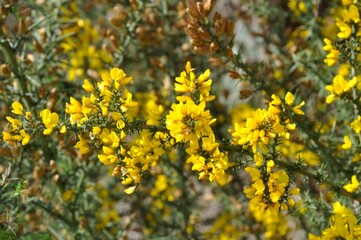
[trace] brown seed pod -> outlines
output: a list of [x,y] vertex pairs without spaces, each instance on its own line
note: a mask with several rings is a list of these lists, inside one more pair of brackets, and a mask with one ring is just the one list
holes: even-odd
[[19,7],[18,11],[18,15],[21,17],[23,17],[30,16],[31,14],[31,7],[29,5],[25,4],[23,4],[23,5]]
[[6,64],[1,64],[0,67],[0,74],[4,76],[9,76],[11,74],[11,70],[9,66]]

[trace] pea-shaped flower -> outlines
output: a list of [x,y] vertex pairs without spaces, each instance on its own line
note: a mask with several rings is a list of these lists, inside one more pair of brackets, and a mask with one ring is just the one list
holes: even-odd
[[46,129],[43,132],[44,135],[50,135],[53,131],[53,129],[57,127],[59,119],[59,117],[57,113],[51,113],[51,111],[47,109],[40,111],[40,116],[42,120],[43,124],[44,124]]

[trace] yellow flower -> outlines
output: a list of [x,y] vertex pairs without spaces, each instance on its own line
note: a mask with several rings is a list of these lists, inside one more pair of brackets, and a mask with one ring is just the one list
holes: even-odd
[[65,134],[67,130],[65,125],[64,125],[60,128],[59,132],[64,134],[64,132]]
[[342,15],[344,19],[345,22],[350,22],[351,20],[355,23],[356,23],[360,22],[360,18],[358,8],[353,3],[351,6],[350,4],[349,10],[345,9],[342,11]]
[[337,35],[339,38],[345,39],[349,38],[352,32],[351,25],[350,27],[347,23],[340,21],[338,18],[336,24],[340,31]]
[[344,136],[344,144],[342,145],[342,149],[347,150],[351,148],[352,147],[352,143],[349,137],[348,136]]
[[51,113],[51,111],[47,109],[40,111],[40,116],[42,119],[43,124],[44,124],[46,129],[43,132],[44,135],[50,135],[53,131],[53,129],[57,127],[59,119],[59,117],[57,113]]
[[333,214],[330,219],[330,226],[322,231],[322,236],[318,237],[311,235],[313,240],[314,239],[361,239],[361,225],[357,225],[357,218],[353,214],[351,210],[342,205],[338,202],[333,203]]
[[21,141],[22,143],[22,145],[27,145],[30,140],[30,135],[26,133],[24,129],[23,129],[19,131],[21,132],[20,133],[22,137],[23,137]]
[[74,98],[72,97],[70,97],[70,104],[68,103],[66,103],[66,107],[65,112],[69,114],[70,114],[70,121],[72,124],[76,123],[81,120],[84,116],[82,112],[82,107],[81,103]]
[[328,66],[332,66],[337,63],[337,58],[340,53],[339,51],[332,46],[332,41],[327,38],[325,38],[324,41],[326,45],[322,49],[328,52],[329,52],[324,61]]
[[100,134],[99,137],[103,144],[111,146],[113,148],[114,148],[118,147],[120,142],[120,138],[118,136],[115,131],[104,128]]
[[272,110],[268,111],[264,109],[257,109],[253,114],[253,116],[247,119],[245,126],[243,127],[237,123],[235,125],[235,129],[232,135],[234,138],[234,142],[240,145],[248,145],[252,147],[253,153],[257,152],[257,146],[264,150],[266,145],[269,144],[269,141],[279,135],[281,136],[286,134],[284,126],[280,122],[278,115],[273,113]]
[[119,90],[120,87],[123,86],[127,85],[132,79],[131,77],[127,77],[123,70],[118,68],[112,68],[109,75],[112,80],[114,81],[114,85],[117,90]]
[[83,89],[87,92],[92,92],[94,91],[94,87],[86,78],[84,81],[84,84],[82,85]]
[[12,118],[13,117],[6,116],[6,119],[9,120],[7,121],[11,123],[11,126],[12,130],[18,130],[21,126],[22,128],[22,124],[20,120]]
[[115,153],[114,149],[106,146],[103,146],[102,149],[104,154],[98,154],[98,158],[100,162],[101,162],[105,165],[109,165],[115,163],[118,159],[118,158],[115,154]]
[[[286,104],[290,106],[293,105],[294,101],[294,95],[292,93],[288,92],[287,93],[285,97]],[[304,112],[300,109],[305,103],[303,100],[300,104],[292,108],[292,111],[296,113],[298,115],[304,115]],[[291,126],[290,126],[291,128],[293,127]]]
[[357,119],[356,119],[351,123],[351,127],[354,131],[356,133],[360,133],[361,131],[361,116],[358,116]]
[[343,95],[342,94],[350,92],[353,87],[356,86],[356,85],[358,81],[356,77],[348,81],[344,79],[345,78],[341,75],[336,75],[333,80],[333,81],[332,85],[328,85],[324,88],[330,92],[330,94],[326,99],[326,103],[328,104],[332,103],[335,99],[340,97]]
[[194,103],[192,99],[188,99],[185,103],[181,102],[172,105],[172,109],[166,117],[166,126],[170,131],[170,135],[175,138],[176,142],[187,142],[191,141],[195,144],[197,144],[199,138],[211,135],[213,132],[210,125],[217,120],[212,118],[209,110],[205,110],[206,104],[205,102],[202,102],[198,105]]
[[175,91],[183,94],[182,96],[178,96],[176,99],[179,101],[185,102],[187,99],[191,99],[194,101],[203,101],[208,102],[214,100],[215,96],[209,94],[211,89],[212,81],[209,77],[211,71],[208,69],[202,74],[197,78],[195,74],[191,68],[190,62],[187,62],[186,66],[186,70],[181,73],[179,77],[176,78]]
[[294,103],[294,95],[292,93],[288,92],[287,93],[285,97],[286,104],[290,106]]
[[19,102],[13,102],[12,105],[13,110],[10,112],[14,112],[12,113],[19,115],[23,115],[23,107],[21,103]]
[[85,139],[80,135],[78,134],[79,141],[76,143],[75,148],[79,149],[79,152],[84,155],[85,154],[87,154],[90,150],[90,149],[87,143],[86,139]]
[[356,175],[353,175],[351,178],[351,183],[344,185],[343,188],[347,191],[351,193],[357,191],[359,187],[359,181],[357,179]]
[[124,190],[125,193],[129,195],[133,194],[136,188],[136,186],[132,186],[127,188]]

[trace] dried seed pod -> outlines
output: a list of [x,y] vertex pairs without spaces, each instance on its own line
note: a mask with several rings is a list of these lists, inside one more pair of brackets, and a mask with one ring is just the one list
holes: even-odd
[[57,165],[55,161],[56,160],[50,160],[49,165],[50,169],[52,170],[56,170]]
[[60,175],[58,174],[54,174],[56,175],[52,176],[52,182],[57,183],[59,181],[60,177]]
[[241,100],[249,98],[253,93],[249,88],[243,88],[245,89],[241,89],[239,93],[240,94],[239,97]]
[[210,44],[210,50],[211,52],[215,52],[219,49],[219,45],[217,43],[213,42]]
[[45,28],[40,28],[38,31],[39,36],[40,34],[41,43],[45,43],[47,38],[46,32]]
[[36,50],[40,53],[44,53],[45,51],[43,47],[41,46],[37,40],[34,40],[33,43],[35,47]]
[[5,76],[9,76],[11,74],[11,70],[9,66],[6,64],[1,64],[0,67],[0,74]]
[[188,14],[193,18],[198,19],[202,17],[200,13],[198,11],[197,4],[195,2],[191,1],[187,1],[187,7],[188,5],[187,10],[186,8]]
[[207,16],[205,15],[205,11],[202,3],[201,2],[197,2],[196,4],[198,12],[202,17],[203,17]]
[[120,174],[118,173],[122,173],[121,172],[122,167],[119,165],[116,165],[112,172],[112,176],[114,177]]
[[25,4],[23,4],[23,5],[19,7],[18,11],[18,15],[21,17],[23,17],[30,16],[31,14],[31,7],[29,5]]
[[208,17],[210,13],[213,9],[215,1],[213,0],[203,0],[203,6],[204,12],[206,17]]
[[55,106],[57,102],[58,94],[57,95],[57,90],[55,87],[50,90],[49,99],[47,103],[47,108],[53,111]]
[[230,71],[228,74],[229,77],[233,79],[237,79],[241,78],[241,76],[238,72],[234,71]]

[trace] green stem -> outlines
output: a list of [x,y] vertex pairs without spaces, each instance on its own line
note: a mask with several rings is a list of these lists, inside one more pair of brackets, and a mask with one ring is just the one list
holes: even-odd
[[24,105],[29,109],[31,101],[31,99],[25,94],[28,92],[27,83],[27,79],[18,63],[16,59],[16,52],[10,45],[3,32],[1,28],[0,29],[0,48],[4,56],[7,63],[16,77],[17,77],[19,82],[21,93],[25,100]]

